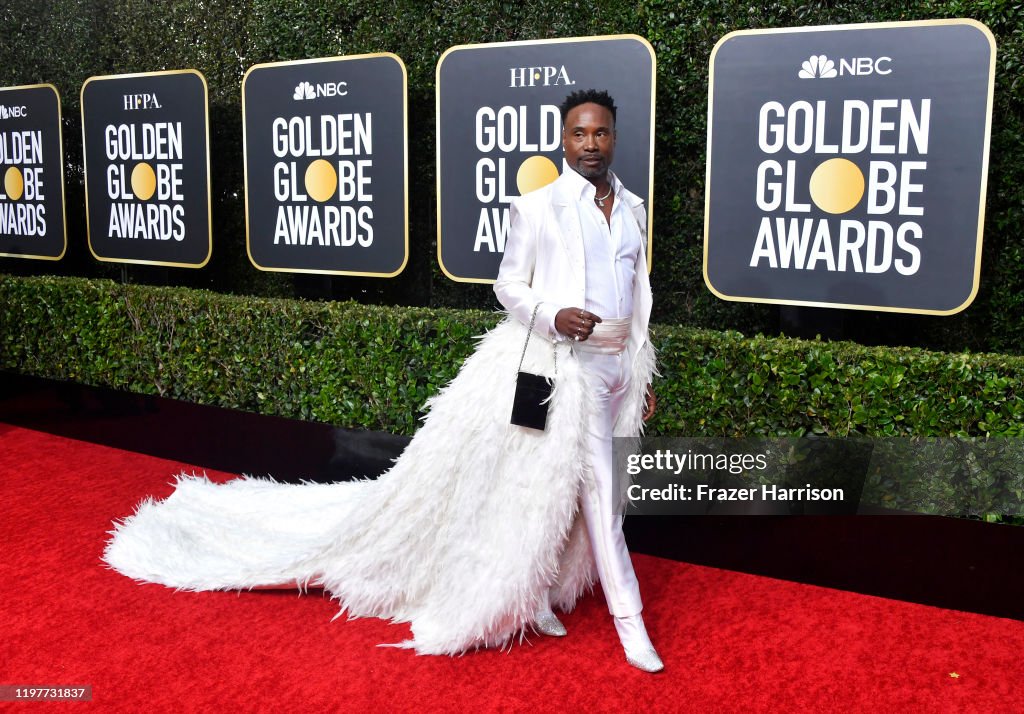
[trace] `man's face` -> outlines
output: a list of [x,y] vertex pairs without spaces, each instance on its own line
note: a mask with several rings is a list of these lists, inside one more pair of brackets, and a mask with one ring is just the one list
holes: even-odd
[[563,140],[565,159],[572,168],[587,179],[604,178],[613,160],[615,140],[614,120],[609,109],[594,103],[584,103],[570,110],[565,119],[563,130]]

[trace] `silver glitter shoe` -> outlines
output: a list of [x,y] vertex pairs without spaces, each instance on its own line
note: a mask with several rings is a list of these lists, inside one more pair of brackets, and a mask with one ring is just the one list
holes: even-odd
[[557,618],[553,612],[548,611],[543,613],[538,613],[535,619],[534,626],[537,631],[544,635],[558,637],[563,637],[567,635],[567,631],[562,622]]
[[646,672],[652,673],[661,672],[664,668],[664,664],[654,649],[651,648],[635,656],[626,653],[626,659],[627,663],[634,667]]

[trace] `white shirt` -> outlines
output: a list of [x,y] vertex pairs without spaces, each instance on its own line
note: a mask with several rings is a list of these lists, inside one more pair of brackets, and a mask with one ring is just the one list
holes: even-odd
[[579,197],[576,205],[584,242],[586,296],[583,308],[603,318],[623,318],[632,315],[633,284],[637,262],[642,248],[641,235],[634,216],[622,199],[623,185],[610,171],[608,177],[615,197],[609,223],[595,201],[596,190],[593,184],[574,170],[563,159],[563,172],[567,173],[573,189],[573,195]]

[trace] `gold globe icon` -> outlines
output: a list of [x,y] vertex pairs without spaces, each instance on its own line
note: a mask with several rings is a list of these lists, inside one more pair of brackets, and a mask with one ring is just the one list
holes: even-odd
[[24,180],[21,171],[16,167],[12,166],[7,169],[4,176],[4,189],[6,194],[9,199],[16,201],[22,197],[24,189]]
[[323,159],[319,159],[312,162],[306,170],[304,180],[306,190],[309,196],[319,202],[325,202],[335,194],[338,182],[337,173],[329,161]]
[[139,199],[143,201],[149,200],[155,192],[156,184],[156,178],[154,170],[148,163],[141,162],[133,168],[131,175],[131,185],[134,195]]
[[523,162],[518,170],[516,180],[519,193],[523,195],[547,185],[559,177],[557,166],[550,159],[541,155],[536,155],[528,158]]
[[846,158],[834,158],[823,162],[812,173],[809,188],[811,199],[818,208],[830,214],[839,214],[851,211],[860,201],[865,191],[865,180],[863,174],[856,164]]

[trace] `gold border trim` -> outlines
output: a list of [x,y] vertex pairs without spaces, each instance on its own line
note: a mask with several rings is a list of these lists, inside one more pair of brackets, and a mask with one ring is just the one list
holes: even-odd
[[[193,69],[181,69],[149,72],[91,76],[84,81],[80,89],[80,113],[82,121],[83,159],[83,168],[85,199],[87,240],[89,251],[97,261],[127,264],[154,265],[195,269],[201,269],[207,265],[212,256],[212,179],[210,165],[209,94],[207,81],[200,71]],[[205,141],[208,237],[206,256],[201,263],[182,263],[162,261],[100,257],[92,247],[89,215],[88,180],[88,163],[86,153],[86,130],[84,92],[89,83],[111,80],[176,74],[193,74],[200,78],[203,88],[204,100],[203,104],[205,131]]]
[[435,67],[435,136],[436,214],[437,262],[444,275],[453,281],[462,283],[493,284],[495,279],[468,278],[455,276],[445,266],[442,258],[441,207],[441,173],[440,90],[441,66],[448,55],[460,50],[545,44],[561,44],[573,42],[595,42],[626,39],[640,42],[647,50],[651,58],[651,89],[649,171],[647,210],[647,268],[649,275],[652,271],[653,239],[654,160],[657,62],[655,50],[647,39],[637,34],[622,34],[488,43],[464,44],[450,47],[441,54]]
[[65,166],[63,145],[62,102],[58,89],[52,83],[40,83],[42,84],[25,85],[0,88],[0,92],[42,88],[50,88],[54,93],[57,104],[58,149],[60,172],[61,203],[63,230],[63,248],[58,256],[47,256],[17,253],[0,253],[0,257],[5,257],[52,261],[59,261],[66,255],[68,244],[66,208]]
[[[943,316],[959,313],[971,305],[979,290],[989,161],[991,125],[994,97],[996,46],[995,38],[987,26],[976,20],[968,18],[953,18],[914,21],[859,23],[855,24],[739,30],[728,33],[716,43],[709,58],[708,104],[703,259],[703,274],[705,285],[715,296],[727,301],[736,302],[843,309]],[[947,26],[962,25],[976,28],[989,41],[990,53],[985,129],[984,138],[973,282],[972,290],[962,305],[948,310],[934,310],[872,305],[743,297],[726,295],[713,286],[708,275],[708,241],[710,210],[710,177],[712,150],[712,127],[715,59],[720,48],[729,40],[738,36],[806,32],[843,31],[869,29],[891,29],[928,26]]]
[[[389,52],[374,53],[261,63],[253,65],[245,71],[241,84],[241,98],[243,141],[244,184],[243,188],[246,232],[246,252],[250,262],[256,269],[266,272],[275,272],[387,278],[392,278],[402,273],[407,266],[410,257],[409,240],[409,211],[408,130],[408,75],[406,66],[403,61],[397,54]],[[249,214],[249,189],[248,160],[245,109],[245,88],[248,77],[254,70],[274,67],[377,58],[381,57],[390,58],[396,61],[402,72],[402,103],[403,157],[404,231],[404,258],[398,269],[390,273],[381,273],[270,267],[261,266],[254,259],[251,252]]]

